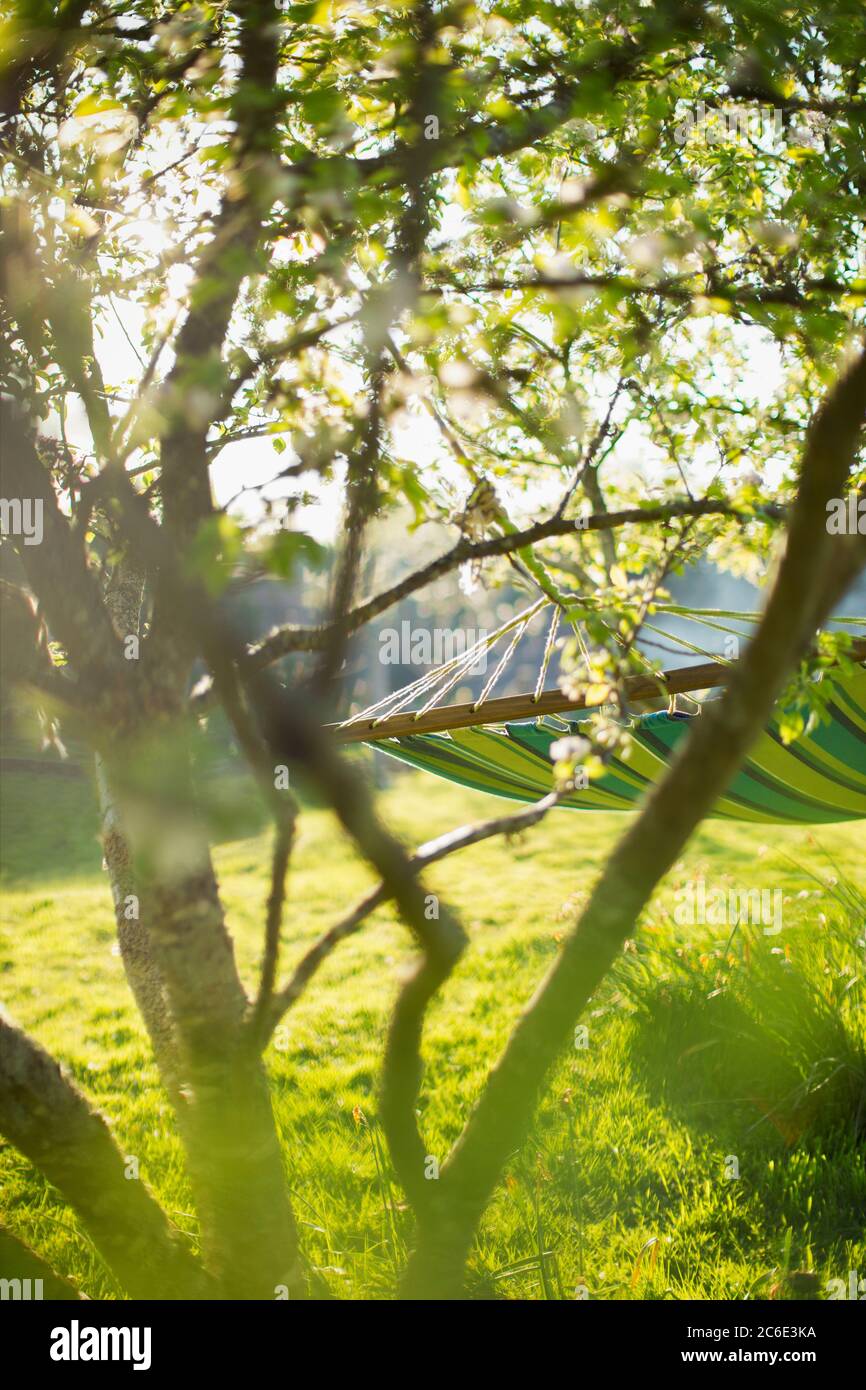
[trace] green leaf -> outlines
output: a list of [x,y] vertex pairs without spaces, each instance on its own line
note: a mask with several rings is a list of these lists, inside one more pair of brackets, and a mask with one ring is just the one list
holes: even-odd
[[264,558],[266,567],[269,572],[283,579],[289,579],[293,577],[299,566],[317,570],[321,568],[327,556],[327,549],[308,534],[303,532],[280,530],[269,541]]

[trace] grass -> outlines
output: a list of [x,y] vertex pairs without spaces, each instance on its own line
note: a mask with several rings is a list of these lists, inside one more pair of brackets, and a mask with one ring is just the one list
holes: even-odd
[[[470,1294],[482,1298],[727,1299],[794,1291],[788,1271],[813,1271],[819,1284],[866,1268],[864,1143],[866,1078],[863,996],[864,903],[849,884],[862,862],[862,825],[821,831],[834,866],[805,829],[713,824],[705,824],[646,912],[641,931],[585,1015],[586,1044],[568,1051],[550,1078],[530,1139],[513,1159],[483,1223],[470,1268]],[[122,1151],[139,1159],[141,1174],[195,1247],[196,1224],[169,1109],[123,977],[88,783],[12,773],[4,779],[0,995],[9,1012],[58,1058],[109,1118]],[[308,1258],[335,1297],[392,1298],[412,1222],[391,1175],[375,1116],[383,1028],[411,944],[390,909],[382,909],[328,961],[269,1049],[275,1111]],[[624,821],[615,816],[557,813],[520,841],[482,844],[430,872],[429,886],[456,907],[470,932],[472,946],[428,1018],[421,1120],[430,1155],[443,1159],[522,1007],[559,949],[559,942]],[[372,882],[326,811],[306,810],[291,874],[283,953],[283,969]],[[0,1140],[0,1209],[3,1221],[93,1297],[118,1294],[71,1211],[25,1160]],[[258,834],[219,845],[215,857],[241,970],[252,987],[260,948],[268,868],[268,838]],[[772,938],[753,926],[730,929],[675,926],[673,912],[678,884],[701,876],[714,885],[778,887],[784,895],[784,931]],[[382,794],[383,813],[410,844],[504,805],[429,777],[406,775]]]

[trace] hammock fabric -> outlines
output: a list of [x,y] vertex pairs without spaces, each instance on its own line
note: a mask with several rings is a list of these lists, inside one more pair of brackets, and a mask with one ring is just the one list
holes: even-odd
[[[777,719],[771,721],[724,797],[719,800],[712,813],[715,818],[762,823],[820,824],[866,818],[866,670],[859,669],[849,677],[833,677],[828,719],[787,746],[782,742]],[[374,741],[370,744],[407,764],[462,785],[515,801],[534,802],[552,790],[550,745],[572,732],[580,733],[582,720],[546,718]],[[563,800],[560,805],[577,810],[629,811],[661,774],[695,715],[654,713],[639,718],[632,730],[632,744],[627,759],[611,758],[603,776]]]

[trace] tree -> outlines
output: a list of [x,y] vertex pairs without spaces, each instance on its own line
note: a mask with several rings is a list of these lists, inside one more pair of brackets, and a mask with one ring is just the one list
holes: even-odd
[[[263,1049],[323,958],[390,898],[419,945],[418,966],[398,994],[383,1059],[381,1116],[392,1163],[416,1217],[416,1244],[401,1290],[411,1296],[459,1297],[473,1233],[510,1153],[525,1135],[546,1073],[658,882],[731,779],[792,673],[804,701],[811,669],[845,653],[845,639],[814,636],[866,559],[863,537],[829,533],[827,506],[861,485],[866,383],[862,259],[866,42],[854,0],[781,8],[768,3],[471,4],[405,0],[374,6],[247,0],[180,6],[23,0],[7,8],[0,33],[4,525],[51,638],[51,663],[32,608],[32,654],[9,672],[74,733],[89,740],[97,760],[105,845],[123,962],[178,1121],[202,1229],[202,1265],[179,1249],[168,1219],[141,1185],[123,1183],[122,1160],[102,1120],[41,1048],[8,1020],[0,1023],[0,1130],[48,1176],[83,1219],[101,1255],[131,1295],[249,1298],[311,1293],[272,1117]],[[396,601],[465,565],[552,598],[570,628],[574,676],[615,702],[641,661],[635,641],[668,573],[699,557],[760,577],[773,571],[763,618],[722,699],[697,721],[681,755],[629,826],[480,1095],[436,1184],[428,1182],[417,1115],[425,1011],[467,945],[463,927],[445,903],[430,921],[419,875],[425,864],[487,836],[540,820],[557,798],[407,852],[378,816],[362,781],[318,720],[344,712],[341,676],[349,637]],[[275,823],[272,875],[258,992],[249,999],[240,978],[196,799],[192,749],[198,721],[219,707],[227,714]],[[306,774],[381,880],[279,984],[280,924],[299,807],[276,773]],[[254,645],[230,625],[218,594],[237,570],[285,572],[317,551],[294,514],[321,481],[339,481],[345,501],[327,608],[314,626],[286,626]],[[453,547],[379,593],[360,593],[371,522],[399,505],[458,528]],[[216,504],[210,478],[218,457],[270,438],[276,459],[266,487],[244,477],[246,512]],[[440,443],[421,464],[405,455],[405,421],[427,412]],[[133,382],[116,381],[106,348],[119,323],[141,365]],[[192,688],[195,660],[205,660],[211,684]]]

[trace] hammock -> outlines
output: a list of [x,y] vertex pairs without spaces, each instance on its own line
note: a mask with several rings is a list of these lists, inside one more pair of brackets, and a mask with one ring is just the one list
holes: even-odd
[[[549,634],[542,671],[533,695],[490,701],[486,699],[528,623],[542,605],[536,605],[491,636],[491,644],[507,633],[517,633],[479,698],[468,706],[433,706],[445,682],[449,690],[466,671],[472,650],[343,724],[337,735],[348,741],[362,741],[411,766],[473,789],[515,801],[534,802],[552,791],[551,745],[569,734],[579,734],[585,721],[575,716],[560,717],[570,703],[562,693],[541,690],[554,639]],[[782,740],[778,710],[712,814],[716,818],[761,823],[824,824],[866,818],[866,669],[857,667],[851,675],[824,675],[831,688],[826,706],[828,718],[787,745]],[[633,720],[627,754],[608,758],[603,775],[572,792],[559,803],[565,809],[619,811],[632,809],[665,769],[695,715],[671,711],[645,714]],[[659,693],[702,689],[725,683],[725,665],[716,658],[708,664],[631,680],[630,696],[636,699]],[[670,606],[667,611],[732,632],[723,619],[752,622],[757,615],[713,612],[711,616]],[[435,691],[418,712],[394,714],[394,708]],[[664,636],[698,654],[712,654],[667,631]],[[495,712],[521,708],[524,717],[495,721]]]

